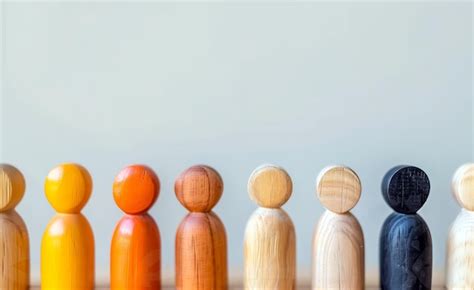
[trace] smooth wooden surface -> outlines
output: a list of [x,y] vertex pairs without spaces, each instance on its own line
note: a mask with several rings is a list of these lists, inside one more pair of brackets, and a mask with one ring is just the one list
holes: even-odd
[[192,212],[187,215],[181,223],[177,231],[176,238],[176,289],[181,290],[223,290],[227,289],[228,276],[227,267],[227,245],[225,229],[223,224],[219,218],[213,212],[207,213],[196,213]]
[[115,229],[111,244],[110,277],[111,289],[116,290],[125,290],[129,289],[140,290],[157,290],[161,289],[161,242],[159,230],[153,218],[147,214],[141,214],[139,215],[126,215],[120,220]]
[[132,165],[126,167],[119,172],[115,178],[113,185],[113,194],[115,202],[121,210],[128,214],[138,214],[147,212],[149,208],[153,205],[158,197],[160,188],[160,182],[155,172],[150,168],[144,165]]
[[474,211],[472,211],[474,208],[474,163],[462,165],[454,175],[452,183],[452,191],[454,196],[460,205],[463,208],[452,225],[450,229],[447,241],[446,260],[446,285],[448,289],[474,289]]
[[29,240],[27,228],[22,218],[13,208],[5,212],[0,212],[0,289],[4,290],[23,290],[28,289],[30,274]]
[[209,166],[197,165],[189,168],[179,175],[175,183],[175,192],[178,199],[190,212],[180,224],[176,234],[175,247],[175,255],[176,289],[181,290],[227,290],[228,286],[227,243],[225,228],[218,216],[211,211],[221,197],[223,190],[223,182],[218,172]]
[[41,245],[41,281],[43,290],[82,290],[93,289],[95,272],[94,261],[94,237],[89,223],[85,217],[81,214],[57,214],[49,223],[44,233]]
[[453,177],[452,184],[452,192],[455,198],[461,207],[467,209],[465,210],[474,211],[474,163],[470,163],[462,166],[456,171]]
[[79,213],[87,202],[91,194],[92,188],[92,180],[88,171],[82,165],[71,163],[66,163],[58,166],[49,172],[44,185],[45,193],[48,200],[52,207],[59,213]]
[[312,290],[321,289],[364,289],[365,284],[364,238],[362,229],[358,221],[351,213],[339,214],[327,210],[321,217],[316,228],[313,240],[313,253],[312,286]]
[[244,244],[244,289],[249,290],[289,290],[296,289],[296,239],[294,226],[288,214],[283,209],[272,209],[260,207],[256,210],[250,218],[245,231]]
[[290,198],[292,190],[292,182],[290,177],[286,171],[282,168],[274,165],[262,165],[254,170],[251,175],[248,182],[248,191],[250,198],[260,206],[270,208],[280,208]]
[[432,241],[430,232],[426,223],[418,214],[410,214],[392,213],[385,221],[383,225],[380,237],[380,281],[382,289],[391,289],[395,290],[404,289],[430,289],[432,281]]
[[90,224],[80,212],[87,202],[91,194],[92,188],[92,178],[86,169],[80,165],[71,163],[59,165],[48,174],[45,183],[45,192],[49,202],[58,213],[50,221],[43,235],[41,246],[41,282],[43,290],[82,290],[93,289],[95,281],[94,237]]
[[14,209],[24,196],[25,188],[25,180],[21,172],[13,166],[8,164],[0,164],[0,289],[17,290],[24,290],[28,288],[30,276],[29,238],[26,225],[21,217]]
[[452,225],[450,229],[447,241],[446,262],[446,287],[449,289],[474,289],[474,212],[462,210]]
[[419,168],[412,166],[401,165],[393,168],[386,173],[382,182],[382,195],[389,206],[395,211],[406,214],[415,214],[424,204],[428,197],[430,189],[430,182],[428,177],[424,171]]
[[328,209],[336,213],[345,213],[351,210],[358,202],[361,194],[362,189],[360,179],[354,171],[348,167],[344,166],[330,166],[322,170],[317,179],[317,195],[320,201],[326,209]]

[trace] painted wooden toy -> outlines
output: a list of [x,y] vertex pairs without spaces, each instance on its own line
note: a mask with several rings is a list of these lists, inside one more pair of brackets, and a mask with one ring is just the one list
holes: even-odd
[[124,216],[118,223],[115,229],[111,243],[110,264],[111,290],[157,290],[161,289],[161,240],[158,227],[154,220],[147,212],[155,202],[159,194],[160,184],[158,177],[152,169],[143,165],[132,165],[121,170],[115,179],[113,186],[113,193],[114,199],[119,208],[125,212]]
[[244,243],[244,290],[291,290],[296,289],[296,239],[294,226],[289,216],[281,207],[290,198],[292,191],[292,182],[290,177],[284,169],[273,165],[264,165],[254,170],[251,175],[248,184],[248,191],[251,199],[260,206],[249,219],[245,232]]
[[21,201],[25,191],[25,181],[21,172],[16,168],[7,164],[0,164],[0,289],[17,290],[24,290],[28,289],[29,285],[30,259],[29,254],[29,240],[27,228],[22,218],[15,210],[16,205]]
[[83,290],[94,289],[94,236],[89,222],[80,212],[87,202],[91,194],[92,188],[92,180],[88,171],[79,164],[67,163],[58,166],[49,172],[44,187],[47,199],[57,213],[50,221],[43,235],[41,246],[41,290]]
[[217,215],[211,211],[219,200],[223,191],[223,181],[218,172],[209,166],[197,165],[189,168],[179,175],[175,183],[175,191],[177,198],[184,207],[190,211],[180,224],[176,234],[176,254],[175,258],[176,264],[176,290],[228,290],[227,257],[227,245],[225,227]]
[[430,182],[425,172],[415,166],[397,166],[388,171],[382,182],[382,193],[389,206],[396,211],[386,219],[381,230],[380,243],[380,276],[381,288],[398,290],[411,289],[431,289],[432,267],[432,241],[429,229],[422,217],[415,213],[423,206],[428,197],[430,189]]
[[446,287],[449,289],[474,289],[474,163],[462,165],[454,175],[452,183],[452,193],[462,209],[450,229],[447,242],[446,265]]
[[313,239],[312,289],[365,289],[364,237],[362,229],[357,219],[349,211],[358,203],[361,193],[361,183],[356,173],[348,167],[342,166],[331,166],[322,170],[317,179],[317,196],[327,210],[321,217],[316,227]]

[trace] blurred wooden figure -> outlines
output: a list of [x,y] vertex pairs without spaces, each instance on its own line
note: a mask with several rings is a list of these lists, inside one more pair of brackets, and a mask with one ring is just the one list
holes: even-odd
[[273,165],[264,165],[254,170],[251,175],[248,184],[248,191],[251,199],[260,206],[249,219],[245,232],[244,243],[244,290],[291,290],[296,289],[296,241],[294,225],[286,212],[280,208],[290,198],[292,191],[292,182],[290,177],[284,169]]
[[67,163],[58,166],[48,173],[45,183],[45,191],[47,199],[57,213],[50,221],[43,235],[41,246],[41,290],[83,290],[94,289],[95,276],[94,251],[94,236],[89,222],[80,212],[89,199],[92,189],[92,180],[88,171],[79,164]]
[[161,240],[159,230],[154,220],[147,212],[155,202],[159,194],[160,184],[158,177],[151,168],[141,165],[133,165],[125,168],[116,176],[113,186],[113,193],[114,199],[119,208],[125,212],[124,216],[118,223],[115,229],[111,244],[110,263],[111,290],[157,290],[161,289]]
[[449,289],[474,289],[474,163],[462,165],[454,175],[452,183],[452,193],[462,209],[450,229],[447,242],[446,265],[446,287]]
[[349,212],[358,202],[361,194],[361,181],[355,172],[346,166],[331,166],[322,170],[317,179],[317,195],[320,201],[327,210],[321,217],[316,227],[313,239],[312,289],[358,289],[362,290],[365,286],[364,238],[362,229],[357,219]]
[[428,197],[430,189],[430,183],[427,174],[417,167],[401,165],[393,168],[385,175],[382,184],[382,193],[386,202],[396,213],[391,214],[385,221],[382,228],[380,238],[380,278],[381,288],[398,290],[413,289],[431,289],[432,267],[432,241],[429,229],[422,217],[415,213],[423,206]]
[[223,191],[223,182],[219,173],[209,166],[197,165],[185,170],[177,179],[175,183],[175,193],[180,203],[190,211],[180,224],[176,234],[176,251],[175,255],[176,267],[176,290],[228,290],[227,263],[227,245],[225,228],[218,216],[212,212],[212,208],[218,203]]
[[16,205],[21,201],[25,191],[25,181],[21,172],[13,166],[6,164],[0,164],[0,289],[11,290],[27,290],[29,286],[30,261],[29,254],[29,240],[27,228],[22,218],[15,210]]

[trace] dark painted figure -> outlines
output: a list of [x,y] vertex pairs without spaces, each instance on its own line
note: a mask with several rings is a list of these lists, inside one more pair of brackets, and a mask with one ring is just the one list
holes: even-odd
[[380,268],[381,288],[398,290],[411,289],[431,289],[432,267],[432,241],[429,229],[422,217],[415,213],[423,206],[428,197],[430,189],[430,184],[427,174],[420,169],[412,166],[397,166],[388,171],[382,182],[382,193],[385,200],[395,212],[386,219],[383,225],[380,238]]

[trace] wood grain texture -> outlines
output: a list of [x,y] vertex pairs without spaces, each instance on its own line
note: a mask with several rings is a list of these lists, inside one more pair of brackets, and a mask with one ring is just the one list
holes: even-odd
[[312,290],[321,289],[364,289],[365,284],[364,238],[362,229],[358,221],[351,213],[339,214],[327,210],[321,217],[316,227],[313,240],[313,253]]
[[446,287],[449,289],[474,289],[474,212],[462,210],[452,225],[450,229],[447,242],[446,263]]
[[453,177],[452,182],[452,192],[459,205],[469,211],[474,211],[474,163],[470,163],[462,166],[456,171]]
[[159,230],[153,218],[147,214],[141,214],[139,215],[126,215],[120,220],[115,229],[111,243],[110,264],[110,285],[112,290],[126,290],[130,289],[139,290],[157,290],[161,289],[161,242]]
[[29,240],[27,228],[22,218],[13,208],[5,212],[0,212],[0,289],[5,290],[26,290],[29,286],[30,265],[29,248]]
[[400,213],[409,214],[415,214],[424,204],[428,197],[430,189],[430,182],[428,177],[424,171],[419,168],[412,166],[401,165],[393,168],[387,172],[382,181],[382,193],[385,200],[392,209]]
[[292,192],[292,182],[290,177],[286,171],[282,168],[274,165],[262,165],[254,170],[251,175],[248,182],[248,192],[251,199],[256,202],[259,206],[269,208],[279,208],[284,204],[285,204],[290,197]]
[[57,214],[49,223],[44,233],[41,245],[41,284],[42,290],[83,290],[94,289],[94,237],[89,223],[85,217],[81,214]]
[[351,168],[344,166],[329,166],[322,170],[318,176],[317,181],[317,195],[320,201],[324,206],[326,208],[336,213],[345,213],[351,210],[356,205],[360,198],[362,188],[360,180],[356,173]]
[[14,208],[20,202],[23,197],[25,190],[25,180],[22,174],[18,169],[11,165],[7,164],[0,164],[0,212],[7,211]]
[[227,254],[227,244],[225,228],[218,216],[211,211],[221,197],[223,190],[223,182],[218,172],[208,165],[197,165],[189,168],[179,175],[175,183],[175,192],[178,199],[190,212],[184,219],[177,230],[175,244],[176,250],[175,255],[176,286],[177,290],[224,290],[228,289]]
[[288,214],[283,209],[258,208],[249,219],[245,232],[244,243],[244,289],[249,290],[291,290],[296,289],[296,239],[294,226]]
[[179,175],[175,182],[175,192],[176,196],[182,205],[192,212],[210,212],[220,199],[223,191],[223,182],[221,177],[217,171],[211,167],[206,165],[196,165],[189,168]]
[[392,213],[385,221],[383,225],[380,237],[380,281],[382,289],[391,289],[395,290],[406,289],[431,289],[432,273],[432,241],[430,232],[428,227],[424,220],[417,214],[408,214]]
[[17,290],[26,290],[29,286],[29,274],[30,268],[29,245],[29,238],[27,228],[22,218],[14,209],[24,196],[25,188],[25,180],[21,172],[13,166],[8,164],[0,164],[0,289]]
[[224,290],[228,289],[227,256],[227,243],[225,229],[223,224],[216,214],[212,212],[200,213],[192,212],[187,215],[181,223],[177,231],[176,238],[176,254],[175,258],[176,262],[176,290]]

